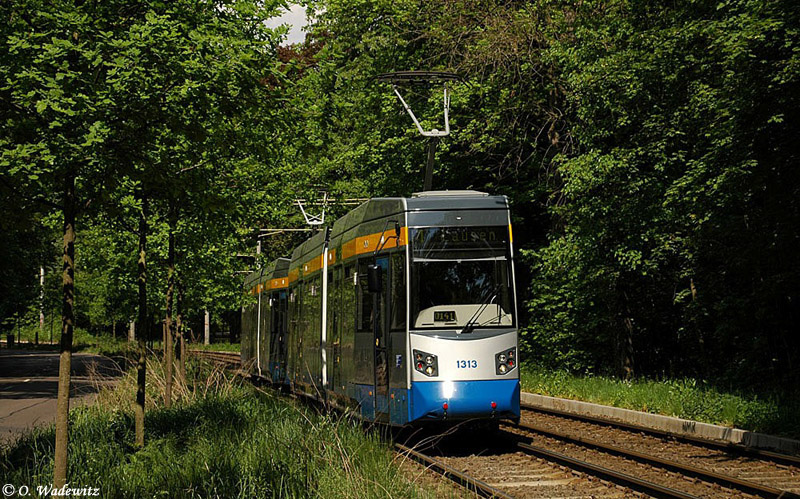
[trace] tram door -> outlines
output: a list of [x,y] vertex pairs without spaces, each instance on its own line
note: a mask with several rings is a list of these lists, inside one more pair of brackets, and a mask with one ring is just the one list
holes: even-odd
[[389,261],[387,257],[377,258],[376,263],[380,268],[382,291],[378,293],[377,306],[373,308],[374,320],[378,321],[374,341],[375,377],[375,419],[379,421],[389,421],[389,400],[388,357],[389,353],[387,319],[387,310],[389,310],[388,298],[390,294],[389,269]]
[[286,291],[282,290],[272,294],[271,321],[270,339],[272,344],[270,351],[270,366],[273,382],[281,381],[284,375],[286,359],[286,301],[287,303]]

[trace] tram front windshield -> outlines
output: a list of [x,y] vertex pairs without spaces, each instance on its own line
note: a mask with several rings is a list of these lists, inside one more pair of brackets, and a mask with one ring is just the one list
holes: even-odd
[[459,329],[464,332],[487,327],[509,327],[514,325],[512,288],[509,256],[510,252],[509,230],[507,226],[482,226],[478,227],[438,227],[410,229],[412,263],[411,268],[411,324],[414,329]]

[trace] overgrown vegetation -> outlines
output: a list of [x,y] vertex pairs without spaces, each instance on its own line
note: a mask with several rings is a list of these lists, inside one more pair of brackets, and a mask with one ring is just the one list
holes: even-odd
[[[168,267],[175,270],[175,315],[200,332],[206,308],[214,324],[234,323],[245,297],[238,277],[257,260],[287,255],[303,236],[286,234],[265,240],[261,257],[253,256],[258,228],[298,226],[303,222],[291,201],[324,187],[332,198],[409,195],[421,186],[426,148],[393,93],[373,78],[383,72],[412,69],[453,70],[465,77],[452,91],[452,135],[439,145],[434,188],[472,188],[509,196],[512,205],[523,345],[530,360],[543,368],[624,378],[697,379],[747,392],[791,393],[800,382],[800,335],[795,334],[800,293],[799,234],[800,218],[800,34],[800,11],[793,0],[650,1],[548,0],[511,1],[325,0],[306,2],[314,15],[303,45],[281,46],[284,29],[269,30],[263,21],[279,11],[280,2],[77,3],[18,0],[0,6],[0,72],[8,77],[0,86],[0,226],[5,237],[0,252],[0,328],[13,329],[16,318],[37,316],[40,308],[59,311],[65,180],[76,188],[75,324],[93,331],[127,323],[141,304],[139,329],[160,338],[158,319],[166,315]],[[425,127],[440,126],[441,94],[418,89],[412,100]],[[137,265],[139,235],[147,241],[147,283],[136,289],[145,267]],[[39,303],[38,270],[46,268],[44,303]],[[334,205],[326,214],[330,221],[349,208]]]
[[601,376],[582,376],[563,370],[548,370],[528,363],[523,365],[521,372],[521,384],[524,391],[546,395],[590,402],[722,425],[794,438],[800,438],[800,397],[796,394],[775,392],[767,395],[739,391],[734,389],[724,390],[710,384],[687,378],[681,379],[655,380],[640,379],[627,381]]
[[[373,80],[374,75],[393,70],[430,67],[457,70],[468,82],[453,91],[453,135],[442,142],[434,187],[479,189],[510,196],[516,245],[524,257],[517,268],[526,316],[521,324],[528,357],[544,367],[633,378],[640,376],[706,379],[751,389],[767,386],[790,390],[800,382],[800,336],[795,334],[800,293],[800,269],[796,258],[800,220],[800,150],[794,137],[800,133],[800,12],[793,1],[726,0],[719,2],[489,1],[444,2],[327,0],[311,31],[313,43],[291,53],[294,64],[314,70],[289,75],[298,79],[299,92],[292,102],[301,117],[292,129],[289,150],[301,156],[309,177],[344,194],[408,194],[419,188],[425,148],[396,98]],[[440,122],[441,98],[421,92],[420,114],[430,127]]]
[[[189,363],[188,383],[178,382],[173,392],[177,401],[170,410],[163,407],[163,373],[158,362],[148,363],[146,446],[139,451],[134,447],[133,394],[136,388],[135,371],[130,371],[114,388],[101,391],[95,405],[71,410],[70,456],[69,481],[72,486],[99,486],[103,498],[125,497],[386,497],[388,492],[397,497],[435,497],[435,493],[415,484],[399,467],[398,459],[376,434],[365,432],[359,423],[346,418],[323,414],[253,386],[241,379],[203,364]],[[54,431],[49,428],[27,435],[0,455],[0,473],[10,484],[51,484]]]

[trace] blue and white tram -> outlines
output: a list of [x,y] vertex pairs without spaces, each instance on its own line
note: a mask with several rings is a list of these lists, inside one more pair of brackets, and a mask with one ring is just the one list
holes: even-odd
[[409,198],[373,198],[335,222],[329,231],[321,231],[294,250],[290,260],[281,259],[262,272],[250,274],[244,286],[256,297],[252,305],[243,309],[242,358],[245,365],[252,365],[260,374],[299,393],[357,413],[360,417],[393,425],[475,419],[519,419],[518,333],[513,260],[513,243],[507,198],[473,191],[436,191],[419,193]]

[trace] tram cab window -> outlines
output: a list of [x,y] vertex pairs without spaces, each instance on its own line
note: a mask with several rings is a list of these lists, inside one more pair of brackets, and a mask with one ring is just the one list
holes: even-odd
[[478,227],[460,226],[456,227],[436,227],[411,229],[411,327],[417,329],[456,329],[502,327],[512,327],[514,323],[513,294],[510,265],[510,246],[508,226],[484,226]]
[[391,290],[391,330],[404,330],[406,322],[406,284],[405,257],[405,253],[395,253],[391,255],[391,276],[390,280]]

